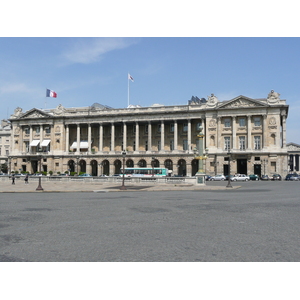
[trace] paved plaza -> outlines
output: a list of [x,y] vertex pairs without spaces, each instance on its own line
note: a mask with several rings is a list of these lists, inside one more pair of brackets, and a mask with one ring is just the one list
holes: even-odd
[[166,185],[161,187],[149,186],[133,186],[125,191],[120,191],[118,185],[112,186],[68,182],[61,186],[57,182],[55,188],[50,188],[50,183],[43,183],[43,187],[50,192],[35,192],[37,180],[26,185],[20,180],[12,187],[11,182],[0,182],[1,191],[0,196],[0,261],[5,262],[174,262],[289,262],[300,261],[300,239],[299,235],[300,221],[299,215],[300,211],[300,182],[249,182],[233,183],[234,189],[226,189],[226,182],[208,182],[205,189],[196,189],[190,186]]

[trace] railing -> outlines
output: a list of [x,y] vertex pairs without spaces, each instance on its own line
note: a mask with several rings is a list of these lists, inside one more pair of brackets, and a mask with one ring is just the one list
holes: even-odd
[[[130,177],[132,178],[124,177],[126,184],[140,184],[138,183],[147,184],[176,184],[195,184],[195,177]],[[50,182],[56,181],[55,182],[61,181],[62,182],[82,182],[105,183],[116,183],[121,184],[123,179],[120,175],[120,177],[113,176],[107,177],[97,177],[95,176],[91,177],[69,176],[41,176],[43,182],[47,181]],[[38,181],[40,176],[30,176],[29,179],[31,181]],[[3,181],[10,180],[9,177],[11,176],[0,176],[0,180]],[[24,176],[16,175],[16,179],[21,178],[23,180]]]

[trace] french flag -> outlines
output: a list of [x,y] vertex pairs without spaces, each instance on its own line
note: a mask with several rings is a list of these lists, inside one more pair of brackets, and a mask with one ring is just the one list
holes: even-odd
[[46,89],[46,97],[52,97],[56,98],[57,97],[57,93],[56,92],[49,89]]
[[133,83],[134,81],[133,77],[129,74],[128,75],[128,79],[132,81]]

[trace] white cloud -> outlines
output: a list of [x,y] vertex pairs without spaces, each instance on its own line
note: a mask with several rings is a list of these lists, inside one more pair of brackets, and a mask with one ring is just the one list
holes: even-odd
[[137,40],[132,38],[95,38],[91,39],[87,38],[83,38],[81,39],[77,39],[75,43],[67,50],[61,55],[69,62],[74,63],[79,63],[88,64],[93,62],[98,61],[102,58],[105,53],[115,50],[125,48],[137,42]]

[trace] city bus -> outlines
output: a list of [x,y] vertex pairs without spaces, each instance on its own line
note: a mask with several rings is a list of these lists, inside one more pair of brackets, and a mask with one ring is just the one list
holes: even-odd
[[[164,177],[168,176],[168,169],[166,168],[134,168],[126,167],[124,171],[124,176],[127,177],[150,177],[154,175],[156,177]],[[121,168],[121,172],[120,176],[123,176],[123,171]]]

